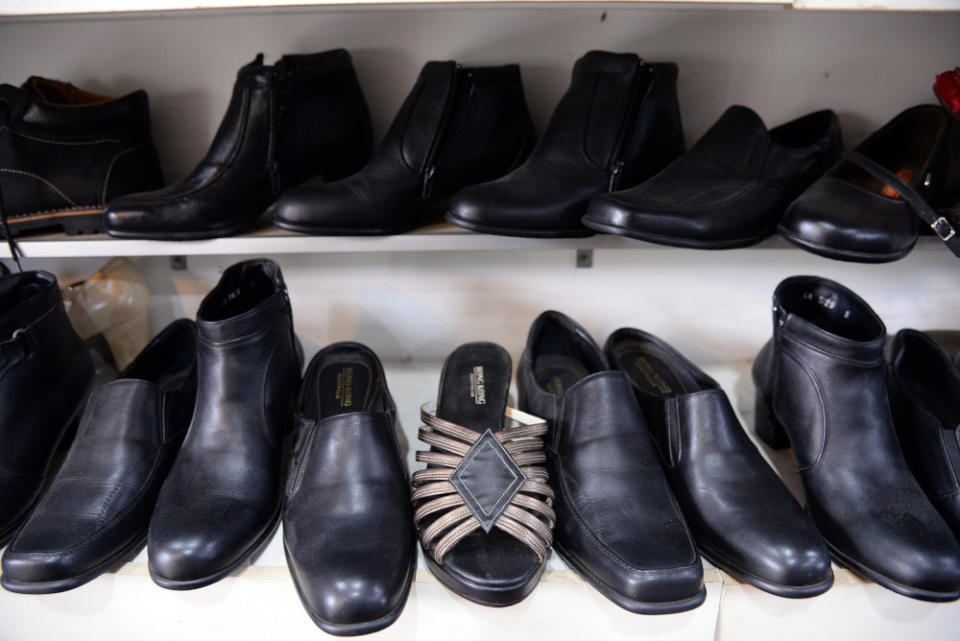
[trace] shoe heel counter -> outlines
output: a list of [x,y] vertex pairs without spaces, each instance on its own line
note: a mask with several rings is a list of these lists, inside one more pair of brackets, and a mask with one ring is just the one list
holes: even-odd
[[118,153],[113,157],[105,175],[100,204],[106,205],[114,198],[128,194],[154,190],[163,187],[164,182],[158,154],[156,148],[153,143],[148,141],[123,150]]
[[465,69],[461,70],[452,123],[442,142],[436,161],[437,172],[434,181],[445,191],[453,191],[468,185],[485,182],[501,177],[523,162],[535,146],[536,136],[522,86],[519,67],[510,65],[503,67]]
[[678,67],[673,63],[652,63],[651,67],[651,78],[649,88],[644,99],[640,101],[637,108],[636,119],[619,185],[621,189],[640,183],[658,172],[684,153],[685,147],[677,89]]
[[353,66],[349,62],[321,74],[311,74],[309,69],[297,69],[282,80],[284,87],[281,93],[279,115],[279,140],[276,159],[279,170],[279,190],[283,191],[318,175],[329,181],[339,180],[356,172],[369,161],[373,147],[371,117],[366,100]]

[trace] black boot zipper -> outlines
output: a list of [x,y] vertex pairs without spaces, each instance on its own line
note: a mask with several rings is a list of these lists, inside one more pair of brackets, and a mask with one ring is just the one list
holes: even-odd
[[[453,119],[453,108],[457,95],[461,65],[456,63],[440,122],[424,164],[421,193],[421,199],[425,201],[431,197],[433,182],[436,171],[435,160],[441,149]],[[467,73],[468,79],[472,79],[472,73]]]
[[609,167],[610,174],[608,184],[608,192],[617,190],[625,162],[623,156],[630,143],[638,116],[637,111],[645,101],[648,93],[652,86],[653,66],[641,60],[639,69],[633,83],[631,94],[617,140]]

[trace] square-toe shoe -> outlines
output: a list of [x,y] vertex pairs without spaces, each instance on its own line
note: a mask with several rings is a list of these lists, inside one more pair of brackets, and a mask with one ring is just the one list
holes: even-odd
[[554,489],[557,520],[554,546],[562,558],[589,583],[619,606],[636,613],[657,614],[683,611],[699,606],[706,597],[701,560],[683,516],[662,469],[656,447],[625,373],[610,370],[603,352],[581,326],[559,312],[546,311],[533,322],[517,374],[521,408],[548,418],[550,429],[545,438],[548,468]]
[[406,468],[397,438],[396,408],[390,395],[380,361],[370,349],[357,343],[345,342],[329,346],[315,355],[304,376],[298,407],[298,441],[288,479],[283,518],[284,550],[297,591],[311,619],[324,631],[338,635],[366,634],[388,626],[398,618],[407,600],[416,565],[416,541]]
[[834,581],[828,549],[807,514],[763,458],[743,430],[726,395],[719,384],[666,343],[651,334],[627,327],[612,333],[604,349],[611,365],[627,373],[657,446],[666,474],[696,543],[705,558],[728,573],[763,590],[784,597],[811,597],[828,590]]
[[773,234],[785,208],[832,164],[841,150],[840,128],[836,115],[828,110],[816,112],[769,130],[755,112],[744,106],[731,106],[688,152],[652,178],[633,188],[592,198],[582,224],[597,231],[627,236],[659,244],[708,249],[734,248],[753,244]]
[[67,590],[88,582],[135,553],[145,544],[148,525],[158,492],[172,464],[192,416],[196,387],[196,331],[193,321],[179,320],[166,327],[115,380],[100,387],[87,400],[76,436],[61,468],[3,555],[1,584],[8,590],[25,593],[49,593]]

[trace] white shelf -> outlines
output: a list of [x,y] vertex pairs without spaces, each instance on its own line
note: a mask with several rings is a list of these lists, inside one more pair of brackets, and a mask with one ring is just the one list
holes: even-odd
[[[741,583],[705,563],[706,603],[691,611],[672,615],[646,616],[629,613],[608,601],[552,555],[543,578],[530,598],[518,605],[496,610],[467,602],[440,585],[419,558],[417,576],[405,611],[394,625],[375,636],[384,639],[515,639],[544,637],[563,640],[647,638],[661,640],[757,639],[864,638],[921,638],[926,641],[954,639],[960,604],[930,604],[907,599],[866,581],[847,570],[835,568],[835,586],[825,594],[811,599],[781,599]],[[295,640],[322,638],[303,610],[285,564],[280,532],[253,563],[214,585],[194,591],[172,592],[154,586],[148,575],[145,550],[136,559],[80,588],[56,595],[19,595],[0,590],[0,609],[5,639],[41,639],[62,637],[66,629],[74,641],[114,639],[201,639],[205,641],[280,638]],[[398,405],[398,413],[408,447],[407,458],[412,470],[420,404],[436,393],[440,363],[415,365],[386,363],[387,382]],[[752,425],[752,390],[742,384],[749,376],[749,362],[740,361],[704,367],[727,391],[745,426]],[[773,452],[761,450],[792,486],[797,481],[789,454]]]
[[572,5],[621,7],[630,5],[761,6],[801,9],[889,11],[960,11],[960,0],[718,0],[208,0],[201,2],[194,0],[84,0],[78,3],[67,0],[35,0],[28,2],[21,0],[0,0],[0,16],[22,16],[125,13],[194,10],[216,10],[250,8],[270,9],[322,7],[365,7],[382,8],[394,6],[439,5],[503,6],[508,5]]
[[[103,234],[68,236],[57,234],[24,237],[17,241],[24,257],[31,258],[111,257],[116,256],[276,255],[291,254],[390,252],[458,252],[462,251],[600,249],[668,249],[663,246],[614,235],[600,234],[591,237],[550,239],[500,236],[477,233],[442,223],[404,234],[391,236],[311,236],[288,232],[272,227],[237,236],[197,241],[157,241],[116,239]],[[778,237],[771,237],[750,248],[759,250],[776,249],[791,249],[795,247]],[[939,249],[937,238],[921,238],[915,250]],[[10,258],[10,252],[6,243],[0,243],[0,258]]]

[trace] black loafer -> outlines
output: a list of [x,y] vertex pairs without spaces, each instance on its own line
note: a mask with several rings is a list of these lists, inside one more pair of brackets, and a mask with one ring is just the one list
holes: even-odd
[[86,404],[76,438],[60,470],[3,555],[1,584],[10,591],[33,594],[60,592],[83,585],[138,551],[145,542],[148,525],[157,495],[178,450],[192,415],[196,388],[196,329],[192,321],[179,319],[163,330],[115,380],[95,390]]
[[657,175],[636,187],[591,199],[583,224],[591,229],[666,245],[707,249],[735,248],[753,244],[773,234],[785,208],[832,164],[841,150],[840,127],[836,115],[828,110],[813,113],[768,131],[759,116],[748,107],[734,106],[729,108],[688,153],[675,161]]
[[[415,519],[428,566],[441,583],[470,601],[497,607],[515,604],[530,594],[540,579],[549,553],[555,516],[549,503],[553,493],[548,482],[542,436],[547,428],[543,420],[507,407],[511,368],[510,355],[498,344],[481,342],[464,344],[452,352],[444,364],[435,412],[426,405],[420,412],[425,425],[418,436],[431,450],[417,452],[417,459],[428,467],[413,474]],[[518,428],[505,426],[506,417],[522,423]]]
[[886,349],[888,388],[900,445],[910,468],[928,497],[955,534],[960,541],[960,433],[960,372],[946,351],[928,334],[911,329],[904,329],[897,333]]
[[576,572],[614,603],[633,612],[651,614],[679,612],[699,606],[706,597],[701,560],[679,507],[669,487],[652,439],[626,374],[609,370],[604,354],[583,328],[559,312],[547,311],[534,320],[517,374],[521,406],[550,420],[546,449],[548,468],[556,496],[557,528],[553,547]]
[[604,349],[611,364],[627,374],[655,440],[670,484],[701,553],[716,566],[741,580],[776,595],[793,598],[813,597],[829,589],[834,579],[826,546],[807,514],[747,437],[720,385],[664,341],[641,330],[625,328],[612,333]]
[[283,517],[283,542],[288,565],[299,596],[311,619],[326,633],[345,636],[370,633],[388,626],[398,618],[407,600],[416,565],[416,538],[409,496],[409,481],[396,433],[396,409],[388,389],[380,361],[368,347],[344,341],[320,350],[305,371],[298,409],[299,437],[289,475]]
[[960,234],[956,232],[957,222],[936,209],[956,205],[960,197],[960,122],[938,105],[920,105],[902,112],[850,152],[845,153],[833,169],[816,182],[789,207],[779,226],[779,232],[787,240],[818,255],[840,260],[863,262],[888,262],[904,257],[916,243],[922,220],[942,239],[955,254],[960,255]]

